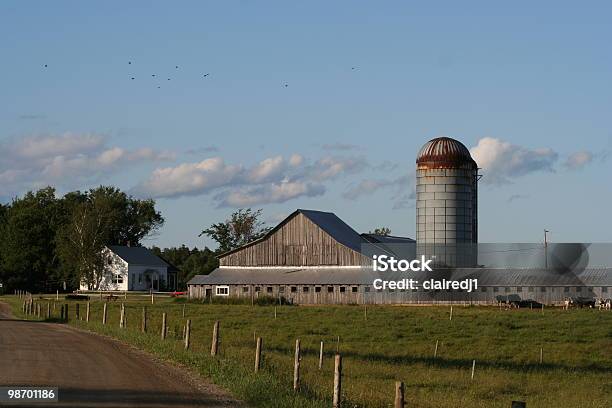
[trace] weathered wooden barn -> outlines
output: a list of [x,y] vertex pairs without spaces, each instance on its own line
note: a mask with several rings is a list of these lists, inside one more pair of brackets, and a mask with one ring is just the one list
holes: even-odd
[[263,237],[235,250],[222,254],[219,258],[220,266],[210,274],[197,276],[188,282],[189,297],[225,296],[255,298],[262,296],[281,297],[290,302],[303,304],[322,303],[346,304],[363,303],[371,287],[371,259],[362,253],[363,244],[390,242],[415,242],[409,238],[381,236],[373,234],[359,234],[333,213],[298,209]]
[[[227,297],[254,299],[266,296],[297,304],[357,304],[466,303],[495,304],[500,296],[512,296],[547,304],[560,304],[567,297],[598,297],[609,298],[612,294],[612,268],[588,268],[578,271],[560,273],[552,269],[532,268],[468,268],[436,269],[432,272],[385,273],[373,272],[371,264],[371,253],[397,254],[397,247],[406,248],[414,257],[416,245],[414,239],[358,233],[333,213],[298,209],[263,237],[244,246],[219,256],[220,267],[208,275],[198,275],[187,283],[190,298]],[[460,290],[374,289],[374,279],[399,280],[408,277],[423,283],[427,280],[455,280],[478,279],[478,289],[468,293]]]

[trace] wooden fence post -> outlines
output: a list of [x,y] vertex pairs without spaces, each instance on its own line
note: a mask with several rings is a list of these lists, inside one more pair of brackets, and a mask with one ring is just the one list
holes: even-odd
[[51,318],[51,312],[50,303],[47,303],[47,305],[46,318],[49,319]]
[[321,370],[323,365],[324,344],[324,343],[323,339],[322,341],[321,339],[320,346],[319,359],[319,363],[318,367],[320,371]]
[[439,342],[439,340],[436,340],[435,348],[434,353],[434,360],[437,356]]
[[37,318],[41,318],[41,304],[39,303],[36,304]]
[[540,364],[543,364],[543,347],[540,347],[540,358],[539,360]]
[[123,302],[120,306],[120,319],[119,326],[120,328],[124,328],[124,326],[125,320],[124,322],[125,314],[125,310]]
[[211,356],[216,356],[218,352],[219,329],[219,321],[215,321],[213,328],[213,334],[211,346]]
[[301,358],[300,353],[301,355],[300,344],[300,340],[296,339],[295,347],[294,364],[294,372],[293,387],[294,391],[298,391],[300,386],[300,362]]
[[185,330],[185,339],[184,337],[185,344],[185,348],[186,350],[189,349],[190,341],[191,321],[189,318],[186,323]]
[[86,322],[89,322],[90,318],[90,302],[87,302],[86,309]]
[[340,354],[336,354],[335,359],[334,379],[333,400],[333,408],[339,408],[341,405],[342,396],[341,398],[341,388],[342,366],[342,359]]
[[451,305],[450,309],[450,313],[449,320],[452,321],[453,313],[453,306]]
[[526,402],[520,401],[512,401],[511,406],[511,408],[525,408],[527,407]]
[[262,342],[262,338],[258,336],[256,345],[255,362],[255,370],[256,374],[258,372],[260,368],[261,356]]
[[471,373],[471,380],[475,379],[474,378],[475,368],[476,360],[473,360],[472,368]]
[[394,408],[404,408],[405,402],[405,388],[404,383],[400,381],[396,381],[395,386],[395,397]]
[[103,325],[106,325],[107,319],[107,303],[104,303],[103,308],[103,316],[102,321]]
[[154,295],[152,291],[151,294],[151,304],[154,304]]
[[75,306],[75,316],[76,320],[80,320],[80,305],[78,302]]
[[142,310],[142,314],[141,329],[142,333],[146,333],[147,329],[147,315],[146,306],[143,306]]
[[163,340],[166,338],[167,322],[167,316],[166,312],[163,312],[162,315],[161,337],[162,341]]

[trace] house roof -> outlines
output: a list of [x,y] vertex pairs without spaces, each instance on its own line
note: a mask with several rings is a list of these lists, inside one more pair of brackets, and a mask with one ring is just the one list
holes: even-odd
[[169,264],[157,256],[150,250],[144,247],[117,246],[113,245],[107,248],[129,264],[153,266],[169,267]]
[[425,280],[434,279],[438,280],[445,279],[449,280],[478,279],[479,286],[612,286],[612,268],[596,268],[564,273],[541,269],[503,269],[481,268],[465,268],[449,270],[438,269],[433,272],[375,272],[369,267],[356,268],[338,267],[306,268],[268,268],[264,267],[244,268],[223,267],[215,269],[208,275],[197,275],[189,281],[187,285],[272,284],[294,284],[317,285],[335,284],[358,285],[371,285],[374,279],[395,280],[406,278],[416,279],[421,283]]
[[[262,237],[235,249],[223,253],[218,256],[220,258],[262,241],[266,239],[277,231],[293,217],[301,213],[316,225],[338,242],[349,248],[361,253],[363,244],[376,243],[382,242],[389,243],[391,242],[382,240],[381,236],[375,235],[381,240],[376,240],[373,238],[368,239],[364,236],[374,236],[374,234],[359,234],[341,219],[333,213],[314,210],[301,209],[297,209]],[[415,242],[409,238],[395,237],[387,237],[386,240],[393,239],[398,240],[396,242]]]

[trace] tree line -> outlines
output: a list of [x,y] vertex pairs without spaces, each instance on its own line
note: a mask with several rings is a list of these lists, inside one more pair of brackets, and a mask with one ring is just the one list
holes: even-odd
[[[112,186],[101,186],[85,191],[75,191],[58,196],[52,186],[29,192],[7,204],[0,204],[0,279],[6,293],[16,289],[28,290],[32,292],[68,291],[77,289],[83,281],[92,290],[98,289],[104,273],[103,247],[110,245],[123,245],[140,246],[143,239],[156,234],[165,222],[153,199],[137,199]],[[217,250],[192,248],[185,246],[167,248],[151,247],[154,253],[178,269],[178,283],[180,288],[185,288],[187,281],[197,274],[208,274],[218,266],[217,255],[240,246],[264,235],[269,229],[261,220],[261,210],[239,209],[222,222],[214,223],[200,234],[211,238],[219,244]]]

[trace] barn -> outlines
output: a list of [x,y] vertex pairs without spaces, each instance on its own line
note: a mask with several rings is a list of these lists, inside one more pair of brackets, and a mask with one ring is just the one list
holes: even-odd
[[321,303],[326,304],[349,304],[364,303],[372,285],[371,258],[362,252],[366,244],[382,245],[386,243],[415,243],[412,239],[407,238],[358,233],[333,213],[313,210],[298,209],[281,222],[263,237],[244,246],[218,256],[220,266],[208,275],[198,275],[188,282],[189,296],[195,298],[215,296],[228,296],[254,299],[263,296],[282,298],[292,303],[307,304]]

